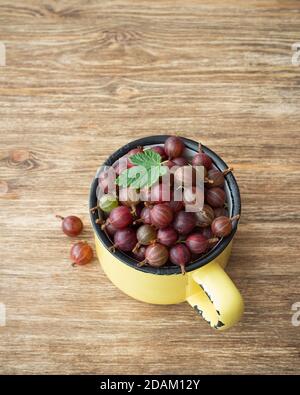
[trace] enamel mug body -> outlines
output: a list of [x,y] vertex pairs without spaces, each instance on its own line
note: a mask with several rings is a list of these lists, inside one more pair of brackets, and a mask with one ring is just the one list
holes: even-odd
[[[111,242],[96,222],[98,215],[97,211],[91,214],[91,219],[95,235],[96,252],[102,267],[108,278],[121,290],[128,295],[140,301],[155,304],[175,304],[187,301],[196,312],[213,328],[219,330],[227,329],[239,321],[242,315],[244,306],[242,296],[230,278],[224,270],[228,262],[230,256],[233,238],[236,231],[236,224],[229,236],[222,238],[214,248],[200,259],[187,266],[185,275],[181,274],[180,268],[171,266],[158,269],[146,266],[138,267],[137,262],[120,251],[113,253],[109,251]],[[240,214],[241,207],[239,189],[233,174],[229,172],[226,176],[225,190],[227,197],[227,202],[230,216]],[[137,146],[145,146],[162,145],[168,136],[153,136],[134,141],[121,148],[108,158],[104,165],[110,166],[118,159]],[[228,168],[225,162],[211,150],[202,146],[203,151],[211,157],[216,167],[222,171]],[[90,192],[90,208],[96,206],[97,202],[96,192],[99,178],[95,177]],[[188,139],[183,138],[186,147],[187,155],[193,156],[198,148],[198,143]]]

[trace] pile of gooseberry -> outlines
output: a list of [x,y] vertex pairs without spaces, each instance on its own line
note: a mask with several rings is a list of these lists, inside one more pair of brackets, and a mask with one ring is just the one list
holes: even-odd
[[[70,254],[70,258],[72,262],[72,266],[81,265],[85,265],[89,263],[93,258],[93,251],[90,245],[85,241],[78,241],[71,245]],[[55,216],[61,220],[61,228],[64,234],[68,236],[73,238],[78,236],[82,232],[83,228],[83,224],[80,218],[74,215],[70,215],[66,217],[62,217],[60,214]]]
[[[194,184],[190,191],[184,194],[182,201],[175,201],[173,186],[166,186],[161,179],[152,188],[152,200],[149,202],[149,188],[134,189],[129,186],[125,188],[117,187],[115,193],[108,193],[108,175],[103,171],[99,177],[99,185],[104,193],[98,201],[98,205],[90,210],[97,212],[99,217],[96,221],[112,242],[110,250],[112,253],[118,249],[129,255],[138,266],[148,265],[157,268],[165,266],[179,266],[184,275],[187,266],[207,253],[216,246],[220,239],[227,236],[232,232],[234,221],[238,220],[240,216],[229,217],[225,190],[226,176],[232,169],[230,168],[222,172],[214,164],[212,158],[199,147],[199,151],[191,158],[186,158],[184,141],[175,135],[166,139],[164,146],[146,147],[136,147],[125,155],[125,169],[120,167],[118,161],[113,166],[118,176],[124,171],[135,165],[129,160],[131,156],[150,148],[161,156],[161,165],[167,166],[170,171],[173,166],[179,166],[180,171],[185,166],[196,166],[203,166],[204,172],[204,187],[202,191],[204,198],[204,205],[196,212],[185,211],[186,205],[192,201],[197,193],[201,193]],[[169,200],[163,199],[166,187],[171,191]],[[184,171],[175,173],[175,179],[184,177]],[[193,172],[189,182],[194,183],[194,176]]]

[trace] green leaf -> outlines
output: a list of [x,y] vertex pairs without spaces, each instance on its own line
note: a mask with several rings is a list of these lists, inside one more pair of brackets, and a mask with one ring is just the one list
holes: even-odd
[[168,170],[167,166],[159,166],[159,174],[160,176],[164,176],[167,172]]
[[148,181],[148,173],[146,168],[142,166],[134,166],[122,172],[116,180],[116,184],[117,184],[122,187],[126,188],[126,187],[130,186],[134,188],[138,188],[142,187],[139,185],[146,185]]
[[148,184],[148,180],[149,176],[147,171],[145,167],[141,166],[136,166],[130,169],[137,169],[136,172],[136,177],[130,180],[129,185],[127,186],[129,186],[136,189],[142,188]]
[[161,160],[161,156],[156,152],[150,149],[140,153],[130,156],[130,161],[135,165],[141,165],[148,169],[152,167],[152,166],[156,166],[160,164]]
[[155,183],[159,178],[161,176],[165,175],[167,171],[167,167],[161,165],[161,156],[157,153],[149,149],[141,153],[130,156],[130,160],[134,166],[122,172],[116,180],[116,184],[120,186],[125,188],[130,186],[130,187],[138,189],[147,186],[149,187]]
[[125,170],[119,175],[115,181],[116,184],[120,186],[125,188],[126,186],[127,188],[128,178],[128,171],[130,169]]
[[148,180],[147,186],[149,187],[155,183],[159,178],[160,174],[160,166],[156,166],[156,167],[153,166],[148,172],[149,179]]

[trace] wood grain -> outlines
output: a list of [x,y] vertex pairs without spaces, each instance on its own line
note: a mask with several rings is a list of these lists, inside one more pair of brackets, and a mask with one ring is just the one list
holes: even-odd
[[[300,300],[299,286],[300,200],[300,66],[293,66],[291,44],[300,41],[300,5],[298,0],[228,1],[128,1],[6,1],[0,0],[0,41],[6,44],[6,67],[0,67],[0,301],[7,306],[7,325],[0,328],[0,373],[195,373],[300,373],[300,328],[291,325],[292,304]],[[229,272],[245,298],[246,310],[242,322],[228,332],[216,333],[196,317],[188,305],[156,306],[142,304],[124,295],[110,283],[95,260],[89,267],[72,269],[68,257],[71,241],[61,234],[55,215],[78,214],[84,219],[85,228],[82,238],[93,242],[87,207],[89,186],[96,169],[106,157],[120,146],[138,137],[179,132],[184,136],[199,140],[213,149],[234,167],[242,194],[243,214],[234,246]]]

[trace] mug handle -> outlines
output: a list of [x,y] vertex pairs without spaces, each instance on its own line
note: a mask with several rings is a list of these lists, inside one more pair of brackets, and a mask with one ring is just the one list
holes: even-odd
[[[243,299],[240,293],[230,278],[218,263],[215,261],[191,273],[192,279],[191,281],[197,284],[192,284],[193,292],[188,296],[187,300],[197,313],[209,323],[214,329],[223,330],[229,328],[239,321],[243,313],[244,307]],[[194,285],[199,285],[195,287]]]

